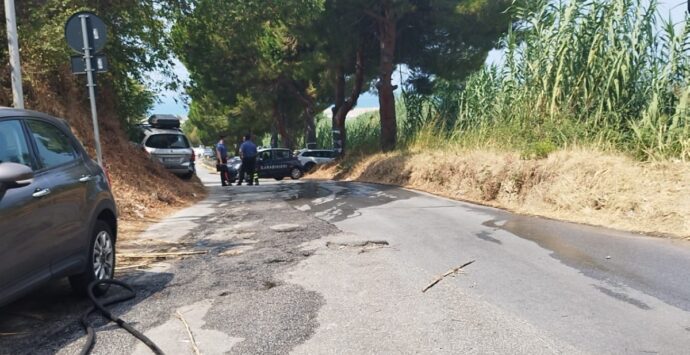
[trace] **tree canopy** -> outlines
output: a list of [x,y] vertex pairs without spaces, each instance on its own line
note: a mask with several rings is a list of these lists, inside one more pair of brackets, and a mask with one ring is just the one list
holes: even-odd
[[[109,62],[109,72],[101,75],[99,81],[103,87],[107,86],[113,97],[118,115],[124,123],[138,122],[148,111],[155,101],[155,92],[158,88],[150,85],[169,85],[174,87],[177,81],[172,70],[172,53],[167,33],[168,19],[178,8],[179,4],[174,0],[130,0],[108,1],[84,0],[24,0],[16,2],[20,46],[25,85],[36,86],[54,86],[49,92],[60,93],[60,81],[64,77],[71,53],[64,40],[64,23],[74,13],[81,10],[93,11],[105,20],[108,30],[108,42],[104,50]],[[160,72],[167,78],[164,82],[156,83],[147,76],[154,71]],[[7,46],[0,46],[0,62],[7,66]],[[29,100],[40,100],[31,89],[25,93]],[[6,37],[5,26],[0,26],[0,36]],[[9,83],[2,79],[0,83],[3,88],[9,88]],[[4,7],[0,7],[0,13],[4,16]]]
[[346,140],[345,119],[363,91],[375,88],[379,95],[383,150],[395,147],[396,130],[395,101],[391,76],[398,65],[404,64],[414,72],[407,85],[423,92],[430,82],[439,78],[461,81],[470,73],[481,67],[487,55],[503,32],[509,28],[509,18],[503,14],[509,0],[291,0],[249,1],[186,0],[179,8],[172,31],[172,48],[189,70],[191,82],[187,92],[192,99],[190,118],[202,131],[214,130],[200,135],[205,141],[219,133],[230,133],[238,137],[248,131],[258,134],[278,133],[282,145],[292,148],[300,143],[309,144],[315,141],[315,115],[329,107],[333,109],[333,128],[340,130],[342,140]]

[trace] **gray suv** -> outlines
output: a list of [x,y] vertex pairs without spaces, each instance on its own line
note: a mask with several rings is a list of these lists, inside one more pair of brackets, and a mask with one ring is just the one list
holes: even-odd
[[82,294],[91,282],[98,279],[112,279],[115,267],[115,247],[117,228],[117,210],[106,173],[87,154],[72,134],[66,122],[37,112],[0,108],[0,306],[8,303],[51,279],[68,277],[74,290]]
[[195,159],[196,155],[188,139],[180,129],[180,122],[175,116],[169,115],[153,115],[149,120],[149,125],[139,125],[140,132],[139,141],[141,146],[149,155],[151,159],[160,163],[169,171],[188,180],[195,174]]

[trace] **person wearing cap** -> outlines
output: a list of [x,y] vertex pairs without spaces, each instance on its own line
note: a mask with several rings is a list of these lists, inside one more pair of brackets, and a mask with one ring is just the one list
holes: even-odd
[[250,179],[249,185],[254,185],[254,174],[256,162],[257,152],[257,146],[252,142],[250,134],[245,134],[243,143],[240,145],[239,150],[240,156],[242,160],[242,163],[239,174],[239,178],[237,184],[239,187],[245,179],[245,173]]

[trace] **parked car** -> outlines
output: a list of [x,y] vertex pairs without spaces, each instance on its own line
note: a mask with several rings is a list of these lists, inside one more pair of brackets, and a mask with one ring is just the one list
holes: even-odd
[[175,116],[165,115],[154,115],[149,118],[149,125],[140,125],[140,145],[149,155],[152,159],[159,162],[167,169],[173,173],[187,179],[192,177],[195,172],[195,154],[190,144],[188,139],[180,129],[180,122]]
[[[279,181],[287,177],[295,180],[300,178],[304,175],[304,170],[298,159],[292,155],[291,151],[287,149],[277,148],[258,149],[257,161],[256,166],[259,178],[272,178]],[[238,156],[228,160],[228,169],[230,173],[231,183],[236,182],[241,166],[241,160]],[[247,183],[250,178],[246,177]]]
[[332,150],[320,149],[301,149],[303,150],[298,150],[295,154],[303,166],[304,167],[304,171],[308,172],[318,165],[323,164],[329,163],[335,160],[337,156],[336,152]]
[[304,173],[304,169],[299,160],[295,157],[289,149],[276,148],[258,149],[257,164],[260,179],[261,178],[273,178],[279,181],[287,177],[296,180],[302,177]]
[[193,149],[194,153],[197,158],[201,158],[203,154],[205,147],[202,145],[194,148]]
[[207,159],[211,159],[215,157],[215,151],[214,149],[210,147],[206,147],[203,152],[202,155],[202,157]]
[[[37,112],[0,108],[0,306],[10,302],[52,279],[67,277],[75,291],[84,294],[89,283],[98,279],[112,279],[115,267],[115,246],[117,235],[117,210],[106,172],[90,158],[73,134],[65,121]],[[107,287],[95,291],[105,292]]]

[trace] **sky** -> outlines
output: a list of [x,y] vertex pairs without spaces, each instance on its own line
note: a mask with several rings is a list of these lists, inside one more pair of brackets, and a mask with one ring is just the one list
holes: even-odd
[[[152,113],[162,113],[180,115],[186,118],[188,109],[180,100],[181,92],[164,91],[157,96],[159,101],[150,112]],[[659,0],[659,11],[662,16],[670,15],[674,22],[677,23],[683,20],[683,15],[686,10],[686,0]],[[358,102],[358,107],[363,108],[378,107],[378,98],[375,93],[368,92],[362,94]],[[185,67],[178,61],[176,61],[175,71],[181,79],[186,80],[189,78],[189,74]],[[491,51],[487,59],[487,63],[499,63],[502,58],[502,51],[498,50]],[[396,72],[393,76],[394,84],[399,84],[400,80],[400,73]],[[153,74],[151,78],[155,80],[157,75]],[[403,68],[403,77],[405,71]]]

